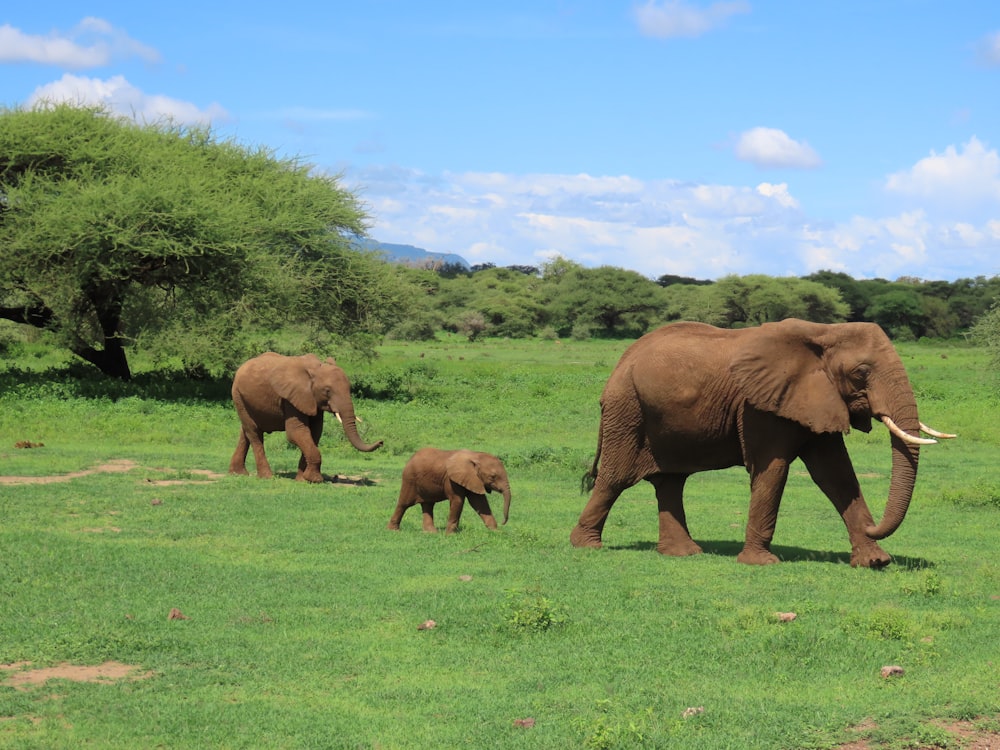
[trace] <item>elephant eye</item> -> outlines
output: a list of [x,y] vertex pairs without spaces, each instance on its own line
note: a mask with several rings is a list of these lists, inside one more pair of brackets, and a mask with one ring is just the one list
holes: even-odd
[[856,385],[862,385],[866,383],[871,373],[871,366],[863,363],[857,366],[850,372],[849,376],[852,382]]

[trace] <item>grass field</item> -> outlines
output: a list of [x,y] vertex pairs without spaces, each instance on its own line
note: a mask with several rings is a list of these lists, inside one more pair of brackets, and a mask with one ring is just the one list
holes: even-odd
[[[609,517],[603,550],[573,550],[567,538],[585,501],[578,483],[595,450],[599,392],[627,342],[490,341],[475,343],[387,344],[373,363],[337,358],[353,379],[364,439],[386,441],[376,453],[356,453],[331,420],[322,443],[326,484],[292,482],[298,456],[278,434],[267,439],[275,480],[225,476],[239,426],[224,382],[186,383],[141,370],[129,385],[92,380],[51,352],[24,347],[0,369],[0,602],[0,748],[828,748],[865,739],[872,747],[960,746],[941,722],[968,720],[985,730],[1000,730],[1000,492],[996,381],[984,355],[969,347],[926,344],[901,346],[925,422],[961,437],[923,450],[914,501],[902,528],[882,545],[896,560],[885,571],[851,569],[846,531],[832,507],[797,464],[787,486],[774,547],[783,564],[761,568],[736,564],[748,505],[747,473],[739,469],[698,475],[688,483],[688,524],[707,554],[677,560],[656,555],[656,500],[645,484],[626,492]],[[468,509],[459,535],[421,533],[418,507],[408,512],[398,533],[385,530],[406,458],[421,445],[487,450],[504,458],[514,487],[510,524],[491,534]],[[890,456],[886,431],[846,438],[867,498],[878,518],[887,492]],[[96,667],[110,662],[124,665],[125,675],[79,681],[69,667]],[[22,683],[40,668],[61,668],[62,679]],[[906,672],[888,680],[879,674],[889,664]],[[780,623],[777,612],[795,612],[796,620]]]

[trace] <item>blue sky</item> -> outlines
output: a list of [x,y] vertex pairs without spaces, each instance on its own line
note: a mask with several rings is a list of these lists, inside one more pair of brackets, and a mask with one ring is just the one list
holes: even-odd
[[0,105],[28,107],[44,99],[99,103],[147,120],[169,116],[182,123],[209,123],[218,135],[299,158],[340,178],[365,201],[374,239],[460,254],[472,263],[540,265],[557,254],[588,266],[615,265],[651,276],[673,274],[715,279],[727,274],[803,275],[825,268],[861,277],[951,279],[1000,273],[1000,4],[975,0],[784,1],[772,0],[508,0],[497,2],[411,0],[155,3],[56,0],[42,3],[9,3],[0,13]]

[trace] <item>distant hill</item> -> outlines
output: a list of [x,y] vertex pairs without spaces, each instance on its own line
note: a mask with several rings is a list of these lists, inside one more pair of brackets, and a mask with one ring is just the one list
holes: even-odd
[[388,262],[401,264],[418,268],[439,268],[446,265],[457,265],[465,269],[470,269],[470,264],[460,255],[449,253],[438,253],[426,250],[415,246],[403,244],[384,243],[368,238],[359,238],[355,240],[356,246],[363,250],[382,254]]

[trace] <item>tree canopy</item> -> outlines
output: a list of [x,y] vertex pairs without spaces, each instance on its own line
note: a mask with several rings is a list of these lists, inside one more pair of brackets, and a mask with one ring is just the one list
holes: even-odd
[[632,271],[611,267],[588,268],[559,256],[538,269],[528,266],[499,267],[488,262],[451,277],[429,270],[405,269],[406,282],[411,291],[406,319],[391,332],[394,337],[414,340],[432,338],[437,331],[461,332],[473,339],[483,336],[528,337],[537,335],[588,338],[592,336],[636,337],[665,323],[678,320],[700,321],[728,329],[795,317],[815,322],[876,321],[895,339],[950,338],[967,331],[1000,296],[1000,277],[935,281],[908,278],[856,280],[843,272],[821,271],[802,278],[759,275],[726,276],[714,282],[667,275],[654,280]]
[[270,345],[260,337],[282,325],[296,324],[312,344],[341,338],[359,344],[365,334],[379,334],[401,314],[401,288],[396,273],[382,261],[352,249],[351,238],[365,232],[366,217],[357,198],[330,176],[318,175],[297,159],[278,158],[270,151],[217,139],[208,128],[183,128],[168,122],[140,125],[102,109],[59,105],[0,111],[0,318],[47,329],[61,344],[110,375],[128,379],[127,344],[164,356],[180,356],[191,370],[225,369]]

